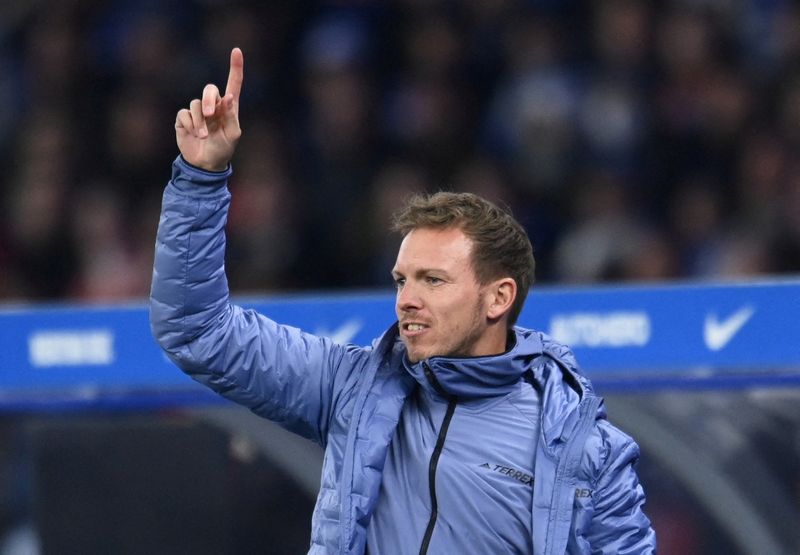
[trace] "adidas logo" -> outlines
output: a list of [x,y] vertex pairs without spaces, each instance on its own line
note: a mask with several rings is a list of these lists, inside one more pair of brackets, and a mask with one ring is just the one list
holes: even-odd
[[532,486],[533,482],[533,477],[529,474],[504,465],[496,464],[492,464],[485,462],[478,467],[483,468],[506,475],[528,486]]

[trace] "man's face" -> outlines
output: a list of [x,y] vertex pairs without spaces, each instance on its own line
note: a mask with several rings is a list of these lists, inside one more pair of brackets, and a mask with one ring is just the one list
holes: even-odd
[[487,345],[487,333],[486,294],[476,278],[471,261],[472,241],[458,228],[435,229],[431,228],[418,228],[410,232],[402,242],[392,274],[397,286],[396,312],[400,325],[400,336],[406,346],[409,359],[413,362],[439,355],[456,356],[478,356],[497,352],[494,346]]

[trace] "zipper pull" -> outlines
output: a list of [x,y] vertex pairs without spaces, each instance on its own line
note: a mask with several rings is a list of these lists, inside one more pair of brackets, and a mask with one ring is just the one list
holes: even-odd
[[443,397],[449,401],[455,400],[455,396],[450,394],[443,388],[430,367],[427,362],[428,361],[423,361],[422,365],[425,376],[428,381],[438,394],[439,394]]

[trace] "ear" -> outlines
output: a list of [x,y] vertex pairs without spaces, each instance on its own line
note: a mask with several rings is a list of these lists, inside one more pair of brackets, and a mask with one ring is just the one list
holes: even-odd
[[489,284],[487,288],[487,317],[491,320],[498,320],[508,313],[517,295],[517,286],[515,280],[509,277],[505,277],[494,281]]

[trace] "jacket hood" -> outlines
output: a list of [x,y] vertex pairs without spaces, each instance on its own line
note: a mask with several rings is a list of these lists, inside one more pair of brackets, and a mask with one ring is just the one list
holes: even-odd
[[539,332],[534,332],[541,338],[544,355],[541,362],[532,369],[532,382],[540,394],[544,408],[542,412],[541,431],[544,443],[548,448],[568,440],[575,431],[575,427],[581,417],[581,413],[587,410],[593,412],[595,418],[602,419],[606,417],[604,405],[601,398],[597,398],[598,403],[595,407],[590,401],[596,397],[591,381],[580,370],[574,355],[568,347],[554,340],[546,334]]
[[436,356],[412,364],[405,355],[403,361],[406,369],[423,388],[432,392],[442,394],[426,375],[425,366],[429,368],[439,386],[446,394],[464,399],[500,396],[510,393],[516,386],[525,372],[531,369],[533,360],[543,354],[543,344],[538,334],[521,328],[514,328],[510,332],[511,347],[503,354],[474,357],[452,357]]

